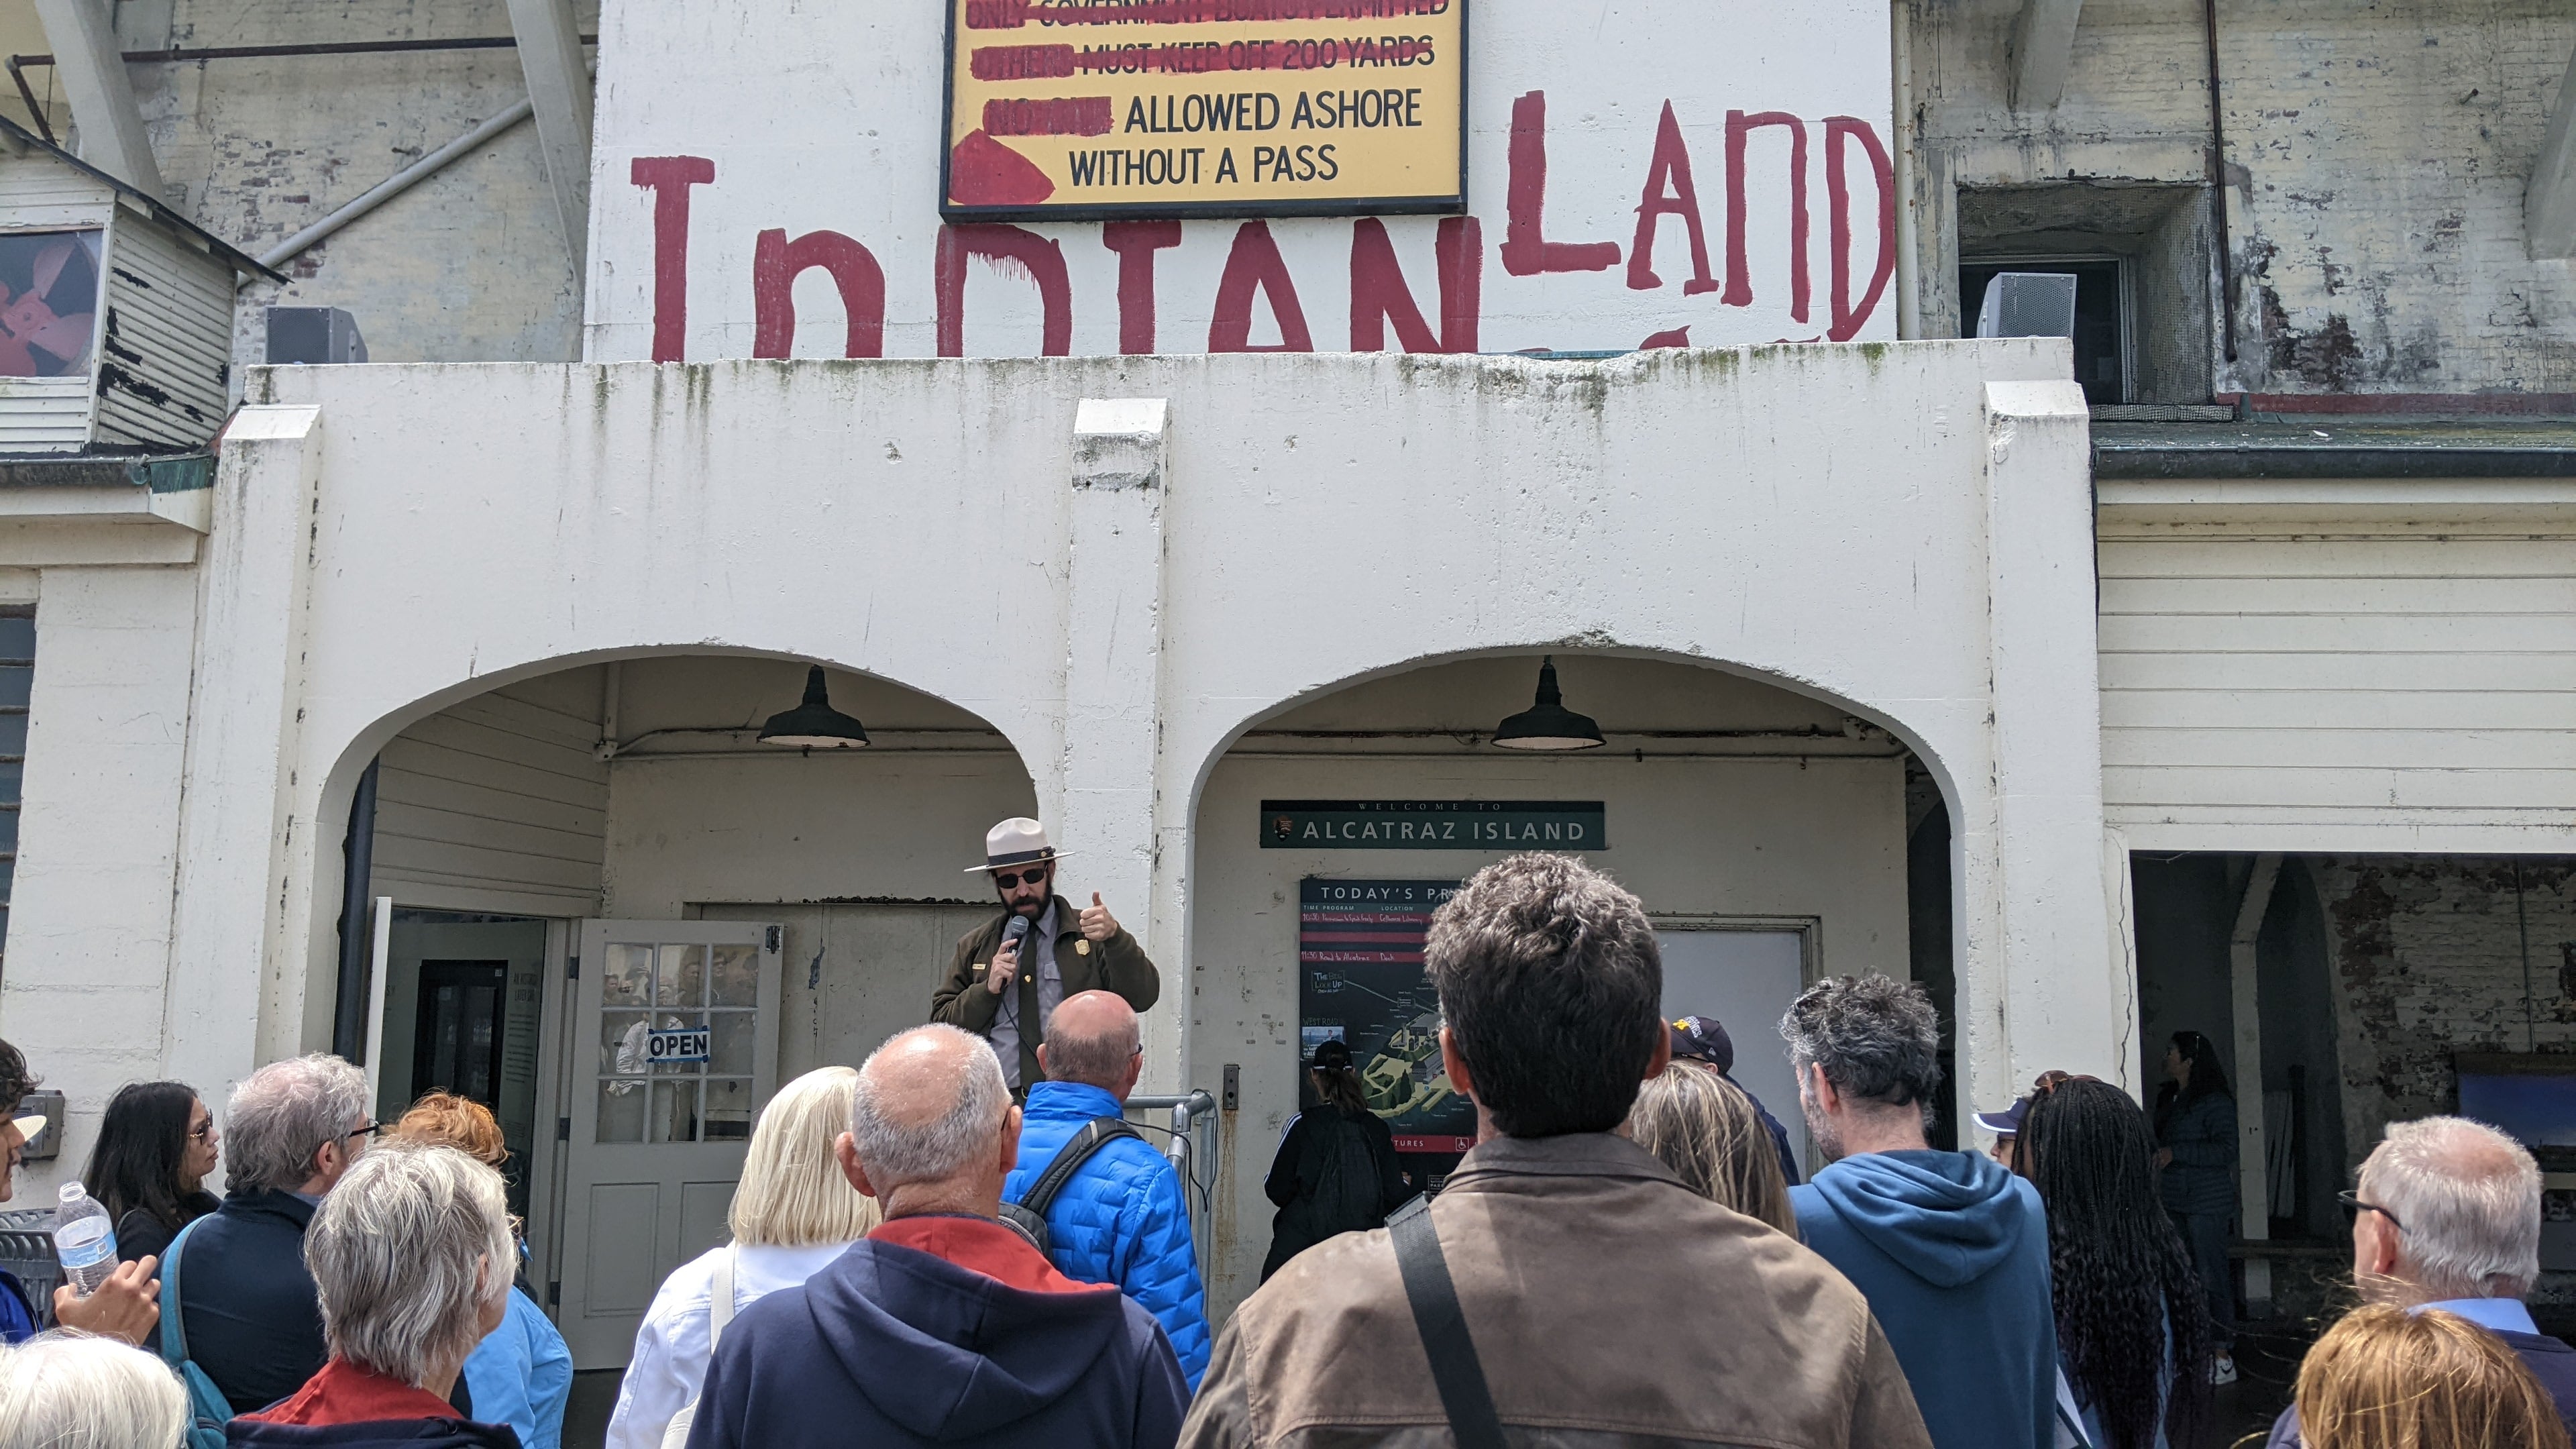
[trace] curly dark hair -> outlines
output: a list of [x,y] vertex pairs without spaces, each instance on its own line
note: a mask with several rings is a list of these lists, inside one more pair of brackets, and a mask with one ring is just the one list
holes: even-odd
[[40,1079],[32,1073],[22,1053],[10,1043],[0,1039],[0,1116],[13,1115],[27,1094],[39,1084]]
[[2186,1248],[2159,1202],[2151,1163],[2157,1146],[2141,1108],[2115,1085],[2075,1078],[2035,1098],[2018,1137],[2022,1159],[2047,1208],[2057,1338],[2076,1397],[2099,1415],[2108,1449],[2153,1449],[2161,1417],[2170,1443],[2195,1443],[2210,1418],[2207,1371],[2215,1346],[2199,1281]]

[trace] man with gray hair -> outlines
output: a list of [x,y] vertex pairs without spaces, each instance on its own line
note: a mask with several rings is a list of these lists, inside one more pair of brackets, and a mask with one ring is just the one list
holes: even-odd
[[181,1316],[191,1357],[238,1413],[260,1409],[297,1392],[329,1357],[321,1311],[305,1259],[304,1238],[317,1210],[381,1127],[372,1120],[366,1081],[358,1069],[336,1056],[318,1054],[267,1064],[233,1091],[224,1123],[229,1193],[218,1213],[191,1224],[183,1245],[175,1241],[161,1270],[166,1278],[179,1268]]
[[[2360,1168],[2357,1188],[2339,1195],[2353,1217],[2353,1269],[2356,1288],[2365,1300],[2420,1312],[2434,1308],[2468,1319],[2503,1339],[2553,1397],[2562,1418],[2576,1429],[2576,1348],[2540,1332],[2524,1302],[2539,1274],[2542,1178],[2535,1160],[2518,1142],[2493,1128],[2458,1116],[2394,1123]],[[2301,1443],[2295,1406],[2281,1414],[2269,1438],[2271,1449],[2288,1449]]]
[[[1193,1389],[1205,1371],[1211,1341],[1184,1187],[1172,1163],[1124,1122],[1124,1104],[1138,1081],[1143,1058],[1138,1014],[1124,999],[1109,991],[1088,991],[1064,998],[1050,1021],[1048,1038],[1036,1051],[1046,1077],[1028,1089],[1017,1162],[1005,1185],[1004,1201],[1030,1208],[1044,1221],[1047,1254],[1060,1270],[1076,1281],[1111,1284],[1155,1314],[1169,1338]],[[1033,1203],[1032,1190],[1044,1191],[1046,1202]]]
[[736,1317],[710,1361],[689,1441],[690,1449],[789,1449],[970,1444],[988,1449],[1170,1449],[1189,1395],[1170,1345],[1151,1313],[1108,1286],[1077,1284],[1000,1219],[1003,1181],[1016,1159],[1022,1121],[987,1042],[949,1025],[931,1025],[890,1038],[860,1069],[850,1131],[835,1148],[851,1187],[880,1201],[886,1222],[802,1285],[770,1293]]
[[2047,1449],[2056,1442],[2057,1353],[2050,1281],[2050,1246],[2044,1211],[2034,1186],[1982,1154],[1933,1150],[1926,1134],[1940,1080],[1937,1014],[1921,989],[1881,974],[1820,981],[1797,999],[1781,1021],[1809,1132],[1829,1160],[1809,1184],[1790,1190],[1802,1238],[1865,1295],[1910,1382],[1934,1444],[1941,1449]]

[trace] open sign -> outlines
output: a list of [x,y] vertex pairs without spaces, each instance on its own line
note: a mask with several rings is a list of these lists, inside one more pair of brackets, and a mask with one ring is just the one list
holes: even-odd
[[649,1033],[647,1040],[647,1057],[650,1064],[657,1066],[708,1062],[710,1058],[710,1029],[700,1028],[657,1030]]

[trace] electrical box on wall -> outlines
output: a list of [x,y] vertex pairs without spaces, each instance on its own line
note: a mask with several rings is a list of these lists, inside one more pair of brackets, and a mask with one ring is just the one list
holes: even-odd
[[266,310],[265,362],[274,365],[362,364],[368,360],[366,345],[352,313],[336,307],[274,306]]

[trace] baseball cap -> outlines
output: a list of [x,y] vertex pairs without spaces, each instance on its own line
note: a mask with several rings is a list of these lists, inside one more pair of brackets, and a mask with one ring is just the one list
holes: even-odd
[[2000,1136],[2018,1136],[2032,1099],[2026,1096],[2014,1101],[2006,1110],[1973,1114],[1973,1119],[1980,1128]]
[[1730,1037],[1720,1022],[1712,1017],[1689,1014],[1670,1023],[1671,1053],[1674,1058],[1698,1061],[1712,1066],[1721,1073],[1730,1073],[1735,1056]]
[[1329,1039],[1317,1045],[1309,1062],[1310,1069],[1317,1070],[1337,1071],[1349,1068],[1352,1064],[1352,1055],[1346,1043],[1338,1039]]

